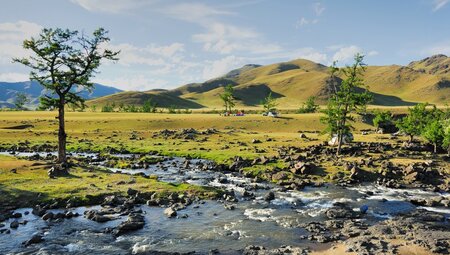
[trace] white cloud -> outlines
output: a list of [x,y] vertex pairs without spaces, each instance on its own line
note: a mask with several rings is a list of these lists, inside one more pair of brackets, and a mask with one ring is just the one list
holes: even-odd
[[297,27],[295,28],[300,28],[307,25],[312,24],[316,24],[320,21],[317,19],[315,19],[309,20],[304,17],[303,17],[297,21],[295,26]]
[[23,73],[4,71],[7,70],[13,70],[21,64],[12,63],[12,58],[20,58],[29,56],[30,52],[22,47],[22,44],[24,40],[37,35],[41,31],[42,27],[38,24],[26,21],[18,21],[13,23],[12,22],[0,23],[0,81],[5,81],[14,82],[28,80],[29,76]]
[[434,0],[433,5],[433,11],[437,11],[442,8],[450,2],[450,0]]
[[20,21],[13,23],[0,23],[0,63],[7,64],[5,63],[10,63],[13,57],[22,57],[27,56],[27,50],[23,49],[22,44],[24,40],[36,35],[41,31],[42,27],[37,24],[25,21]]
[[325,53],[320,52],[312,48],[305,48],[297,50],[297,58],[301,58],[305,59],[310,60],[317,63],[326,63],[328,58],[327,54]]
[[207,61],[203,70],[203,78],[205,79],[209,79],[216,78],[225,74],[233,69],[237,68],[241,66],[245,63],[245,59],[237,57],[233,55],[231,55],[215,61]]
[[118,13],[134,9],[137,9],[146,5],[152,4],[159,0],[70,0],[74,3],[89,11],[95,12]]
[[118,63],[122,65],[127,66],[138,64],[140,65],[159,66],[164,66],[170,63],[175,63],[179,62],[184,58],[181,54],[184,50],[184,44],[180,43],[174,43],[164,46],[160,46],[153,44],[148,45],[144,47],[140,47],[127,43],[120,44],[110,44],[103,46],[115,51],[120,50],[119,59]]
[[314,4],[313,3],[313,8],[316,15],[317,16],[319,16],[324,12],[326,8],[325,7],[322,3],[318,2]]
[[28,74],[12,72],[10,73],[0,73],[0,81],[11,82],[19,82],[29,80],[29,76]]
[[156,88],[164,88],[169,83],[165,80],[161,79],[151,79],[144,75],[134,75],[130,76],[122,76],[118,78],[108,79],[103,79],[99,78],[94,80],[96,83],[113,86],[120,89],[124,90],[137,91],[144,91]]
[[277,51],[281,48],[274,44],[260,42],[261,37],[258,33],[250,29],[237,27],[221,23],[215,22],[207,25],[207,33],[193,34],[193,40],[196,42],[203,43],[203,50],[210,52],[215,52],[221,54],[229,54],[238,51],[245,51],[251,53],[258,54]]
[[355,54],[360,53],[364,52],[363,51],[360,47],[353,45],[349,46],[340,48],[334,55],[333,54],[332,61],[337,61],[342,64],[344,64],[350,62],[354,58]]
[[367,53],[367,56],[375,56],[379,54],[379,52],[374,50],[370,51]]
[[205,32],[194,34],[192,37],[193,41],[199,43],[203,44],[203,50],[207,52],[212,52],[222,54],[231,54],[237,52],[245,52],[254,54],[258,54],[279,51],[281,48],[276,44],[264,42],[263,36],[254,30],[250,28],[228,24],[217,20],[218,16],[231,15],[235,15],[235,13],[219,9],[200,3],[195,3],[185,4],[186,3],[169,6],[160,11],[173,18],[194,23],[204,28]]
[[422,50],[421,54],[424,55],[428,56],[432,55],[441,54],[450,55],[450,41],[445,41],[447,42],[442,42],[429,47]]
[[265,42],[260,34],[253,30],[248,28],[244,28],[217,22],[216,22],[205,25],[207,32],[199,34],[194,34],[193,37],[194,42],[203,43],[203,49],[208,52],[215,52],[221,54],[230,54],[236,52],[244,52],[254,54],[260,54],[274,52],[281,50],[281,47],[275,44]]
[[23,40],[35,35],[39,33],[42,28],[41,26],[35,23],[24,21],[17,21],[19,22],[11,23],[10,22],[4,23],[0,23],[0,41],[23,41]]

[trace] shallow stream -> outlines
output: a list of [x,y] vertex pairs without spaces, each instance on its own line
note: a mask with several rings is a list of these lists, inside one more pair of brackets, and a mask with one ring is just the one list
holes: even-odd
[[[178,218],[167,218],[163,213],[164,208],[140,206],[144,212],[146,224],[143,229],[116,238],[101,231],[108,227],[114,227],[127,218],[118,216],[116,220],[105,223],[97,223],[82,217],[67,219],[59,223],[46,222],[31,214],[23,216],[20,221],[27,220],[28,224],[19,226],[18,230],[11,230],[11,234],[0,234],[0,254],[131,254],[146,251],[161,251],[184,252],[194,251],[203,254],[215,249],[226,254],[233,254],[249,245],[262,245],[273,249],[282,245],[305,246],[312,245],[306,240],[301,240],[300,236],[308,233],[299,225],[325,220],[325,211],[337,202],[345,203],[357,210],[363,205],[367,205],[369,210],[362,220],[370,224],[403,213],[409,212],[418,208],[407,201],[412,198],[423,198],[428,199],[441,196],[449,199],[450,195],[413,189],[390,189],[379,186],[369,185],[347,188],[331,185],[315,188],[306,188],[300,191],[286,191],[274,184],[258,183],[234,173],[226,174],[201,169],[209,162],[202,160],[191,160],[188,167],[184,168],[185,158],[167,158],[162,162],[151,166],[147,169],[120,169],[123,172],[132,173],[142,172],[148,175],[156,175],[160,181],[178,183],[183,182],[207,186],[221,187],[230,190],[234,190],[239,202],[235,204],[235,210],[225,209],[223,204],[217,201],[205,201],[197,202],[178,212]],[[45,242],[25,247],[21,243],[27,240],[35,233],[44,233]],[[425,209],[442,213],[449,217],[450,209],[439,207],[426,207]],[[275,199],[269,202],[265,201],[263,197],[269,191],[275,192]],[[254,193],[254,198],[242,197],[244,190]],[[86,210],[91,208],[80,207],[72,210],[82,214]],[[23,208],[16,211],[22,213],[31,212],[31,208]],[[75,156],[95,157],[95,154],[79,154]],[[8,227],[12,219],[3,223]],[[27,156],[19,152],[17,156]],[[127,157],[132,155],[117,155]],[[119,169],[109,169],[114,172]]]

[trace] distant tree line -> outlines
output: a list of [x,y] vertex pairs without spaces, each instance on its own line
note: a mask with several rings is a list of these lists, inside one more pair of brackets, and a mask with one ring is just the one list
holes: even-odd
[[[131,104],[127,104],[121,103],[118,105],[114,103],[107,103],[100,108],[101,112],[118,112],[141,113],[162,113],[166,112],[172,114],[188,114],[192,113],[192,110],[186,108],[181,110],[174,105],[168,106],[170,107],[164,108],[158,107],[156,102],[155,102],[150,98],[145,101],[142,106],[139,106]],[[97,111],[97,105],[91,105],[91,111]]]

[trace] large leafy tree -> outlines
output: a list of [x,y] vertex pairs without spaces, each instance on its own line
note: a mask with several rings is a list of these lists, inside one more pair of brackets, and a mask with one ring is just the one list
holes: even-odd
[[[336,136],[338,145],[336,153],[338,156],[340,153],[344,137],[349,134],[353,128],[351,124],[354,119],[353,114],[365,109],[372,98],[372,96],[366,88],[362,77],[366,67],[363,61],[364,56],[360,54],[356,54],[354,58],[354,64],[341,68],[336,67],[336,62],[330,67],[331,77],[330,77],[333,82],[341,72],[343,79],[340,85],[333,84],[333,95],[331,96],[327,105],[327,109],[324,110],[325,116],[320,119],[327,125],[325,131],[329,133],[332,136]],[[362,92],[360,88],[364,88]]]
[[33,51],[30,57],[13,60],[31,68],[30,79],[39,82],[45,89],[51,93],[40,98],[40,107],[44,109],[58,109],[59,128],[58,137],[58,163],[62,164],[64,171],[67,164],[66,149],[66,142],[67,136],[65,130],[65,104],[72,104],[79,105],[84,104],[84,100],[74,88],[75,86],[79,86],[84,89],[92,90],[94,85],[90,80],[96,73],[103,59],[112,60],[117,60],[118,53],[104,48],[103,45],[110,40],[107,36],[107,31],[102,28],[95,30],[91,36],[75,31],[60,28],[52,29],[47,28],[42,30],[38,37],[29,39],[23,42],[23,48]]
[[436,119],[426,124],[426,125],[422,134],[424,138],[430,142],[434,147],[434,153],[438,152],[437,151],[438,145],[439,145],[443,144],[445,132],[444,127],[444,122],[438,119]]
[[224,87],[224,93],[220,94],[219,96],[223,102],[224,104],[225,112],[227,112],[227,111],[231,113],[232,109],[235,105],[234,98],[234,94],[233,96],[234,91],[233,86],[230,84]]
[[436,119],[439,119],[437,115],[440,115],[440,111],[434,106],[430,108],[430,104],[426,103],[419,103],[413,107],[408,109],[408,114],[399,121],[397,123],[397,127],[407,135],[409,136],[409,141],[412,142],[415,136],[420,136],[424,131],[427,124]]

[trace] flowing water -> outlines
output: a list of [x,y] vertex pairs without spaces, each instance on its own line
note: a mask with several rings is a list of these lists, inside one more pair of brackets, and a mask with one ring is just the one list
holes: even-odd
[[[19,221],[28,220],[27,224],[20,227],[9,234],[0,234],[0,254],[131,254],[146,251],[195,252],[206,255],[210,250],[216,249],[225,254],[233,254],[249,245],[261,245],[272,248],[288,245],[299,246],[311,244],[306,240],[301,240],[300,236],[308,233],[300,225],[311,222],[319,222],[325,220],[324,212],[336,202],[343,202],[357,210],[363,205],[367,205],[369,210],[362,220],[370,224],[399,214],[414,210],[418,208],[407,201],[412,198],[422,198],[427,199],[441,196],[450,199],[450,195],[411,189],[392,189],[371,185],[365,185],[349,188],[327,185],[315,188],[306,188],[301,191],[287,191],[273,184],[265,183],[256,183],[251,179],[233,173],[225,174],[203,169],[208,162],[204,160],[190,160],[190,167],[184,167],[185,158],[168,158],[162,162],[151,166],[147,169],[109,169],[133,174],[140,172],[150,175],[156,175],[160,181],[176,183],[184,182],[200,185],[218,187],[234,191],[239,201],[233,210],[225,209],[223,203],[216,201],[203,201],[197,202],[178,212],[179,218],[167,218],[163,213],[164,208],[142,205],[146,223],[143,229],[115,238],[111,234],[103,233],[104,228],[116,226],[127,218],[118,216],[116,220],[105,223],[99,223],[80,217],[65,220],[59,223],[46,222],[31,214],[23,216]],[[29,239],[34,233],[44,233],[45,242],[25,247],[21,243]],[[424,209],[436,211],[450,217],[450,210],[446,208],[425,207]],[[275,192],[275,199],[269,202],[262,199],[269,190]],[[81,207],[72,209],[82,215],[85,210],[99,208],[98,206],[89,208]],[[244,190],[254,193],[254,199],[241,196]],[[95,158],[96,154],[74,154],[74,156]],[[22,213],[31,212],[30,207],[17,210]],[[3,223],[8,227],[12,219]],[[131,157],[134,155],[116,155],[123,157]],[[27,156],[19,152],[17,156]]]

